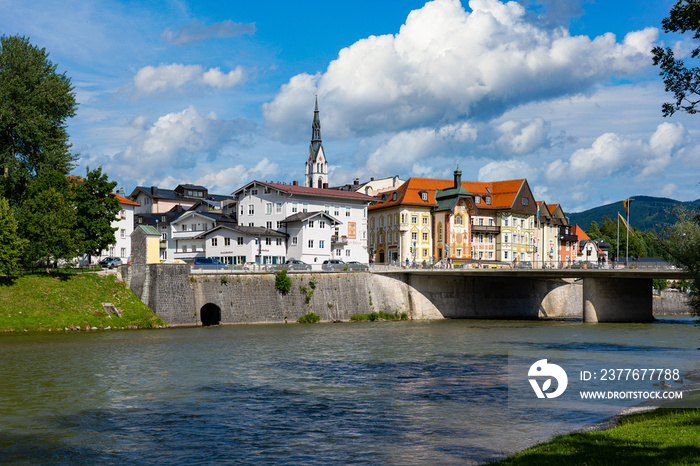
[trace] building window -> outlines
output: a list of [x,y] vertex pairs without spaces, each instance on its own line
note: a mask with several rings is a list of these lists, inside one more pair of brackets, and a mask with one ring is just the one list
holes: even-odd
[[314,226],[314,221],[309,221],[308,224],[308,228],[313,228]]
[[266,203],[265,207],[265,211],[266,215],[268,215],[272,214],[272,203]]
[[269,221],[267,222],[266,223],[266,228],[268,229],[272,229],[272,223],[273,222]]
[[277,204],[276,202],[276,211],[277,213],[281,213],[282,211],[282,203],[278,202]]
[[507,219],[504,219],[504,226],[507,227],[509,226],[509,219],[505,218]]
[[297,237],[293,237],[292,240],[292,245],[296,245],[298,244],[298,240]]
[[462,255],[462,250],[461,248],[457,248],[456,251],[456,255],[457,257],[461,257]]
[[483,243],[484,241],[484,236],[483,234],[479,234],[479,243]]
[[277,246],[281,246],[282,244],[282,239],[280,238],[276,238],[276,244]]
[[250,215],[254,215],[254,205],[249,205],[248,208],[248,214]]
[[399,240],[399,232],[396,232],[395,235],[395,242],[397,242],[398,244]]
[[325,221],[319,221],[319,228],[324,229],[325,227]]
[[476,197],[475,195],[475,202],[476,204],[480,204],[481,202],[481,197],[477,195]]
[[329,205],[324,205],[324,211],[327,215],[328,213],[329,215],[330,209]]
[[422,224],[424,225],[428,225],[429,223],[429,216],[425,215],[422,218]]
[[428,240],[428,232],[423,232],[422,235],[422,240],[423,242],[427,242]]
[[488,205],[492,204],[491,203],[491,196],[486,196],[485,199],[485,203]]
[[508,251],[504,251],[504,259],[508,259]]
[[350,249],[347,249],[346,252],[346,257],[350,257],[351,256],[351,252]]
[[294,202],[292,203],[292,207],[291,209],[292,213],[297,213],[298,211],[298,206],[296,202]]
[[322,249],[323,249],[325,245],[325,241],[323,240],[319,240],[319,248]]
[[217,247],[218,239],[216,238],[212,238],[211,241],[211,246],[215,247],[216,245]]
[[346,208],[346,217],[350,217],[351,215],[351,210],[350,208]]
[[252,189],[251,191],[251,195],[255,196],[258,195],[258,190],[256,189]]
[[308,246],[309,248],[313,248],[314,246],[314,240],[309,240],[308,242]]
[[463,218],[461,214],[457,214],[454,218],[454,224],[457,225],[463,225]]
[[388,226],[391,227],[392,225],[392,217],[390,214],[388,217],[387,223],[388,221]]
[[340,213],[339,206],[334,206],[334,216],[339,217],[340,215]]
[[424,248],[422,251],[422,257],[425,258],[423,259],[428,258],[428,252],[429,250]]
[[121,248],[121,256],[122,258],[126,257],[126,248]]
[[243,245],[244,243],[244,238],[242,237],[237,237],[237,245]]
[[379,227],[382,228],[384,227],[384,217],[380,217],[379,222]]
[[506,234],[504,236],[504,243],[508,243],[509,241],[509,236],[510,235]]
[[277,221],[276,224],[276,229],[278,229],[278,230],[282,228],[282,223],[281,221]]
[[304,203],[303,206],[303,213],[307,213],[308,211],[308,203]]
[[412,224],[418,224],[418,216],[416,215],[412,215],[411,222],[412,220]]
[[269,246],[270,245],[272,244],[272,239],[268,237],[266,238],[265,239],[265,245]]
[[428,193],[426,192],[421,192],[421,200],[424,201],[428,201]]
[[413,242],[417,241],[417,231],[416,233],[415,231],[411,233],[411,238]]
[[527,197],[523,197],[522,200],[522,205],[526,205],[525,206],[529,205],[529,198]]
[[230,246],[230,238],[226,237],[225,239],[224,237],[224,246]]

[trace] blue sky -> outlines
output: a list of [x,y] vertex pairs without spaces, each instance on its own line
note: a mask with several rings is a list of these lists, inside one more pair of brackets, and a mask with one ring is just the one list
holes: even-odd
[[640,194],[691,200],[700,198],[700,135],[697,116],[680,115],[663,119],[660,105],[669,99],[648,52],[656,43],[674,47],[681,56],[694,46],[687,37],[665,35],[659,28],[674,1],[640,2],[589,0],[527,0],[505,3],[494,0],[307,2],[75,1],[0,2],[0,34],[25,36],[50,53],[51,60],[72,79],[80,106],[68,129],[81,162],[75,173],[100,166],[129,193],[137,184],[170,188],[180,183],[200,183],[219,193],[229,193],[251,179],[289,182],[302,179],[310,137],[315,95],[319,97],[324,148],[329,159],[331,185],[393,175],[449,178],[458,162],[465,179],[485,181],[526,177],[539,200],[563,204],[565,211],[577,211]]

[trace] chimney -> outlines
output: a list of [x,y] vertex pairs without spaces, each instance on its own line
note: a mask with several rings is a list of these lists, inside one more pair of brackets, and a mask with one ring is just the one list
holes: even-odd
[[323,183],[323,189],[328,189],[329,186],[328,183]]
[[359,186],[359,178],[355,178],[353,181],[353,185],[357,186],[358,184]]
[[374,181],[374,177],[372,177],[371,176],[370,181]]
[[122,196],[122,197],[126,197],[126,195],[125,191],[123,187],[120,187],[116,190],[116,194]]
[[157,195],[158,193],[158,188],[156,186],[152,186],[151,189],[151,194],[153,195]]
[[298,186],[298,184],[299,186],[298,181],[293,181],[292,185],[294,186]]

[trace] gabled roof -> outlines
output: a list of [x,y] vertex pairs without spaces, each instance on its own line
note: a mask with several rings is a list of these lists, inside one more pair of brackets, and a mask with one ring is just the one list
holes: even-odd
[[[401,205],[422,206],[430,208],[436,205],[435,195],[436,191],[454,188],[454,180],[445,179],[411,178],[396,190],[383,194],[386,200],[370,206],[369,210],[377,210]],[[515,206],[515,200],[528,182],[524,179],[487,182],[462,181],[460,186],[472,195],[477,195],[482,198],[482,202],[476,205],[477,209],[484,210],[501,210],[510,209],[522,212],[522,206]],[[427,200],[423,202],[420,193],[424,191],[428,193]],[[491,205],[486,204],[483,199],[491,196]],[[397,192],[397,200],[392,200],[392,193]],[[532,203],[528,212],[536,206],[533,198]]]
[[[180,194],[174,190],[152,187],[137,186],[129,196],[129,198],[136,199],[140,191],[153,198],[160,199],[173,200],[181,202],[195,202],[200,201],[204,198],[198,197],[192,197]],[[209,193],[206,199],[217,202],[221,202],[232,199],[232,197],[228,195],[213,194]],[[206,188],[193,185],[179,185],[182,187],[190,187],[193,189],[206,190]]]
[[220,225],[201,233],[193,238],[198,239],[204,238],[219,230],[225,230],[234,232],[249,236],[272,237],[278,237],[285,238],[289,236],[284,233],[274,230],[261,227],[254,227],[238,225]]
[[360,201],[367,202],[367,203],[376,201],[376,198],[364,194],[351,191],[343,191],[332,189],[317,188],[294,185],[283,184],[264,182],[254,180],[235,191],[231,194],[235,195],[256,185],[267,186],[274,189],[288,194],[304,196],[324,197]]
[[132,234],[137,231],[140,230],[145,234],[149,236],[156,236],[160,237],[161,236],[157,229],[154,227],[150,225],[137,225],[137,226],[132,233]]
[[113,193],[109,193],[120,202],[120,204],[128,205],[139,206],[139,204],[135,202],[120,195]]
[[328,219],[330,223],[334,225],[341,224],[343,223],[334,217],[322,211],[317,211],[313,212],[306,212],[296,213],[282,220],[282,222],[287,223],[301,222],[309,220],[313,218],[320,217],[324,217]]
[[579,242],[587,240],[590,240],[590,237],[586,234],[584,230],[580,229],[582,228],[577,225],[574,225],[573,229],[572,227],[572,234],[577,236],[579,241]]
[[181,215],[176,219],[175,219],[170,223],[176,223],[187,218],[194,216],[200,216],[213,221],[217,221],[215,220],[222,215],[219,213],[213,213],[198,211],[190,211],[188,210]]

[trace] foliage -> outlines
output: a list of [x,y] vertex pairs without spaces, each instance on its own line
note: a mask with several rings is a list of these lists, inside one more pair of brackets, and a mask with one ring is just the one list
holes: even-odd
[[593,240],[598,240],[602,239],[602,234],[598,226],[598,224],[595,220],[590,223],[590,224],[589,228],[585,231],[588,236]]
[[70,79],[64,74],[57,74],[55,65],[50,62],[46,51],[30,44],[28,38],[3,35],[0,39],[0,174],[0,194],[10,201],[11,206],[16,207],[24,201],[30,181],[49,168],[66,176],[73,167],[75,156],[71,154],[66,127],[66,120],[74,116],[77,106]]
[[288,293],[291,290],[292,284],[291,280],[288,275],[287,270],[283,269],[276,273],[275,280],[275,287],[277,291],[284,295]]
[[316,323],[320,321],[320,316],[312,312],[308,313],[307,313],[300,317],[297,321],[299,323]]
[[310,303],[311,300],[315,291],[317,283],[317,282],[313,279],[309,281],[308,286],[301,285],[300,288],[301,293],[304,295],[305,301],[306,304]]
[[[678,207],[674,212],[678,220],[675,224],[665,229],[662,234],[660,243],[670,256],[673,262],[684,269],[690,274],[696,285],[700,282],[700,216],[695,212],[683,207]],[[689,303],[696,315],[700,315],[700,293],[696,287],[691,287]]]
[[[687,68],[682,59],[676,59],[672,49],[657,46],[652,49],[653,59],[653,64],[660,67],[660,75],[664,78],[665,90],[674,94],[675,102],[667,102],[662,105],[663,116],[671,116],[677,111],[683,111],[692,114],[697,113],[700,102],[700,68],[696,67]],[[700,39],[700,0],[678,0],[672,8],[668,17],[662,20],[662,25],[665,32],[681,33],[692,32],[695,40]],[[697,59],[700,54],[700,46],[691,51],[691,59]]]
[[18,217],[22,237],[29,241],[26,259],[32,262],[42,260],[46,265],[61,258],[68,259],[76,257],[78,243],[75,230],[76,218],[76,212],[72,204],[71,196],[66,178],[55,172],[44,172],[29,186],[29,197],[21,206]]
[[7,200],[0,196],[0,274],[7,275],[12,275],[17,269],[20,263],[24,250],[28,242],[17,235],[18,225],[13,212]]
[[91,171],[88,166],[86,178],[77,182],[71,187],[74,194],[73,199],[76,212],[76,226],[78,254],[86,254],[90,257],[98,254],[116,242],[115,235],[116,227],[111,227],[121,209],[121,203],[111,194],[117,183],[109,181],[107,175],[102,173],[101,167]]
[[[159,318],[145,305],[121,282],[117,282],[113,275],[99,276],[94,273],[74,273],[70,271],[62,271],[57,273],[45,274],[30,274],[17,278],[11,282],[3,281],[0,287],[0,331],[43,331],[77,327],[118,328],[134,327],[147,328],[164,325],[163,321]],[[110,315],[104,311],[103,303],[111,303],[120,311],[121,317]]]
[[371,321],[373,322],[377,320],[408,320],[408,313],[406,312],[390,314],[382,311],[375,311],[368,314],[355,314],[351,316],[351,321]]
[[665,279],[653,279],[653,288],[656,290],[662,291],[667,289],[668,287],[668,281]]

